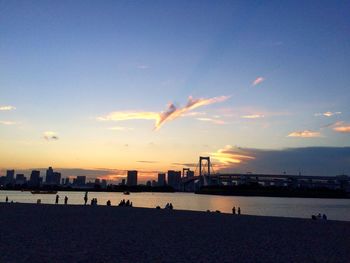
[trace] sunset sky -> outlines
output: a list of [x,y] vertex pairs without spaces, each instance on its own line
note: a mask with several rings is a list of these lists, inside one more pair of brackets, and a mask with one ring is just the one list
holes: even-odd
[[333,175],[350,172],[350,1],[240,1],[0,1],[0,176],[7,168],[28,169],[52,166],[66,175],[85,174],[115,179],[123,175],[127,169],[137,169],[146,177],[158,172],[190,166],[194,169],[199,156],[211,156],[216,170],[234,172],[254,172],[322,174]]

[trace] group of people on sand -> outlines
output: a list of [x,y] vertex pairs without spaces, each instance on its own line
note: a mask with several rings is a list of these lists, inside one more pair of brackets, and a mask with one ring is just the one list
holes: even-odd
[[[232,209],[232,214],[235,215],[236,215],[236,208],[234,205]],[[239,215],[241,214],[241,210],[240,207],[238,207],[237,212],[238,216]]]
[[319,219],[327,220],[327,218],[326,214],[321,215],[321,213],[318,213],[318,215],[313,215],[310,217],[314,220],[321,220]]
[[133,206],[132,201],[131,203],[128,199],[126,202],[124,198],[123,200],[121,200],[118,206],[123,207],[132,207]]
[[172,203],[167,203],[165,207],[165,209],[168,209],[173,210],[173,206]]

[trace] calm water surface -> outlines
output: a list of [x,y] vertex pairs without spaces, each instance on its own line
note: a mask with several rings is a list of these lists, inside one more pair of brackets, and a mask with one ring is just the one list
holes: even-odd
[[[329,219],[350,221],[350,199],[326,199],[302,198],[255,197],[225,196],[202,195],[198,195],[191,193],[132,193],[129,195],[123,195],[123,193],[93,192],[88,192],[89,202],[93,198],[98,198],[98,205],[106,205],[107,200],[111,200],[112,205],[117,205],[121,199],[128,199],[133,202],[133,206],[154,208],[158,205],[164,207],[166,203],[171,202],[175,209],[202,211],[211,210],[219,210],[222,212],[231,213],[232,206],[241,207],[242,214],[270,216],[296,217],[303,218],[310,218],[311,214],[325,213]],[[47,204],[54,204],[56,195],[48,194],[31,194],[30,192],[12,191],[0,191],[0,202],[4,202],[7,195],[10,201],[25,203],[36,203],[36,199],[41,199],[41,202]],[[62,204],[64,200],[64,196],[68,196],[68,204],[83,204],[83,200],[85,192],[66,192],[62,191],[57,193],[60,196],[59,203]]]

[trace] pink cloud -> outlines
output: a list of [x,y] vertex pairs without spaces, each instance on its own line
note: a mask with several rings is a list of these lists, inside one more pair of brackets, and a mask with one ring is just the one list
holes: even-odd
[[257,77],[252,83],[253,87],[254,86],[261,84],[264,80],[265,82],[265,78],[260,76],[261,77]]

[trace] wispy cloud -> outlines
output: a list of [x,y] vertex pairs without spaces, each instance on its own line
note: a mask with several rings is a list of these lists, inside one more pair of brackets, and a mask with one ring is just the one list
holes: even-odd
[[245,115],[241,116],[241,118],[248,119],[255,119],[262,118],[266,117],[262,114],[252,114],[250,115]]
[[340,133],[350,133],[350,124],[343,122],[335,122],[337,123],[333,124],[333,130]]
[[168,104],[167,110],[159,113],[155,112],[135,111],[121,111],[113,112],[105,116],[99,117],[98,116],[97,120],[102,121],[119,121],[137,119],[151,120],[155,120],[155,125],[154,129],[157,130],[166,122],[171,121],[186,114],[192,110],[203,106],[221,102],[227,100],[230,96],[218,96],[220,97],[207,98],[203,98],[195,99],[190,96],[186,105],[182,107],[177,107],[172,103]]
[[260,84],[265,81],[265,78],[261,76],[259,77],[258,77],[252,82],[252,86],[255,86]]
[[6,105],[4,106],[0,106],[0,111],[11,111],[16,109],[16,107],[10,105]]
[[317,131],[305,130],[303,131],[295,131],[290,133],[287,137],[292,137],[309,138],[313,138],[322,137],[321,133]]
[[141,160],[142,161],[137,161],[135,162],[141,163],[145,163],[149,164],[158,163],[157,161],[153,161]]
[[133,130],[133,128],[118,126],[114,127],[110,127],[108,128],[109,130],[118,131],[129,131]]
[[57,133],[52,131],[45,131],[43,134],[43,138],[48,141],[53,140],[57,140],[60,138],[57,135]]
[[14,125],[18,123],[11,121],[10,121],[0,121],[0,124],[5,125]]
[[256,158],[244,150],[240,148],[231,146],[232,145],[228,145],[221,149],[220,149],[213,153],[210,153],[210,156],[214,159],[218,161],[222,164],[231,166],[235,164],[239,164],[246,161],[253,160]]
[[159,114],[155,112],[151,112],[133,111],[116,111],[118,112],[113,112],[105,116],[99,117],[98,116],[97,120],[102,121],[120,121],[137,119],[152,120],[156,120],[159,118]]
[[210,118],[197,118],[195,119],[200,121],[207,122],[208,122],[220,125],[226,124],[226,122],[220,119]]
[[326,111],[328,112],[320,113],[315,113],[314,116],[321,116],[330,117],[332,116],[341,114],[343,112],[334,112]]

